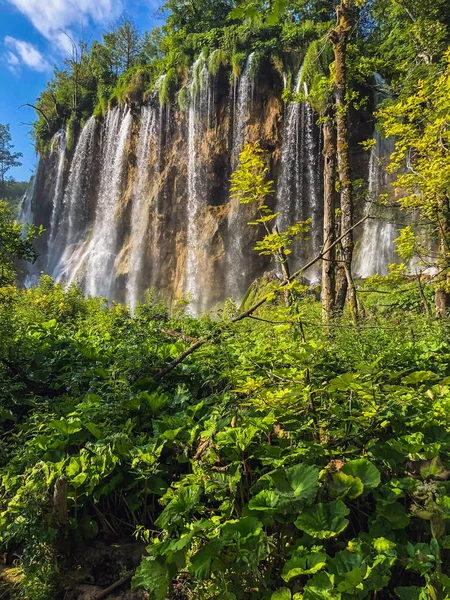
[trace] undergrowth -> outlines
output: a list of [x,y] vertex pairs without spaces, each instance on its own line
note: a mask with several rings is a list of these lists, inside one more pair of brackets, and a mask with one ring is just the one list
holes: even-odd
[[[390,310],[385,312],[361,293],[367,314],[357,331],[344,319],[325,329],[320,322],[320,307],[313,297],[301,296],[289,310],[273,301],[257,318],[230,324],[237,308],[229,302],[217,317],[188,317],[181,306],[170,311],[151,293],[132,316],[124,306],[107,304],[100,299],[85,299],[74,286],[65,291],[45,276],[34,290],[3,289],[0,295],[1,484],[0,535],[6,562],[21,569],[13,597],[44,600],[58,597],[73,548],[79,543],[135,538],[148,546],[132,581],[133,588],[147,590],[153,600],[166,598],[242,600],[401,599],[450,598],[449,560],[450,522],[450,349],[448,325],[422,316],[414,284],[404,283],[405,294],[391,290]],[[152,376],[193,341],[214,332],[213,339],[156,384]],[[55,484],[67,477],[68,525],[60,527],[51,507]],[[403,300],[409,293],[411,302],[406,309]]]

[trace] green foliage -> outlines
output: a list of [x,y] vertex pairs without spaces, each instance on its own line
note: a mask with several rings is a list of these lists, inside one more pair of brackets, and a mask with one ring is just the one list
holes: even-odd
[[20,182],[8,180],[6,183],[2,199],[9,205],[13,212],[13,216],[17,216],[19,211],[20,203],[25,194],[30,182]]
[[172,68],[161,78],[158,90],[159,97],[159,101],[162,106],[170,104],[178,81],[178,75],[175,69]]
[[240,155],[239,164],[231,179],[231,196],[239,199],[241,204],[254,204],[258,214],[258,218],[248,224],[256,226],[262,226],[266,234],[263,239],[258,241],[255,246],[255,250],[261,255],[273,256],[278,262],[286,263],[287,257],[291,252],[290,247],[294,241],[309,231],[310,220],[289,226],[286,231],[280,232],[275,226],[271,231],[269,227],[279,214],[271,210],[266,203],[273,192],[273,181],[267,180],[268,169],[267,164],[267,156],[257,143],[245,145]]
[[304,59],[300,87],[300,93],[303,94],[303,83],[306,84],[308,91],[308,99],[314,108],[319,114],[323,114],[328,106],[333,102],[332,97],[333,89],[330,74],[330,66],[332,62],[333,52],[330,42],[322,39],[312,41],[308,48]]
[[38,228],[29,224],[25,226],[25,233],[23,232],[24,226],[14,220],[12,211],[6,202],[0,201],[0,287],[14,284],[16,274],[14,266],[16,260],[22,260],[34,263],[37,258],[37,254],[33,245],[34,240],[43,232],[42,227]]
[[4,198],[7,191],[7,174],[10,169],[21,165],[18,159],[23,155],[20,153],[13,152],[13,145],[11,140],[10,127],[9,125],[0,124],[0,198]]
[[[272,303],[259,315],[267,321],[244,321],[232,325],[224,312],[223,320],[196,319],[167,311],[151,293],[132,318],[125,307],[83,297],[74,286],[65,290],[45,276],[37,288],[21,291],[11,287],[0,290],[0,391],[3,431],[0,443],[1,479],[1,543],[9,552],[21,547],[21,593],[24,598],[52,599],[64,575],[64,565],[55,553],[56,531],[49,512],[49,503],[57,477],[67,476],[70,539],[87,543],[115,530],[117,537],[133,532],[147,543],[147,553],[135,575],[133,588],[147,590],[154,599],[164,600],[173,588],[199,600],[219,594],[244,600],[303,593],[304,598],[370,598],[374,591],[384,599],[395,586],[401,599],[415,587],[419,594],[446,587],[450,506],[448,477],[450,429],[445,416],[450,408],[448,326],[393,307],[385,319],[371,308],[356,337],[346,321],[334,323],[326,336],[321,329],[321,306],[309,298],[298,300],[297,312],[306,324],[306,341],[302,341],[291,309]],[[185,348],[185,342],[166,333],[174,330],[195,338],[221,330],[220,342],[204,346],[158,384],[150,376]]]
[[220,68],[228,66],[228,57],[226,53],[223,49],[215,49],[211,54],[208,61],[208,67],[210,72],[214,77],[218,73]]

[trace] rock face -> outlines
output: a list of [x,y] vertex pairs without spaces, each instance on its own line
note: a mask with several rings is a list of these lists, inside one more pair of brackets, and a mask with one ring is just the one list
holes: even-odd
[[[321,129],[311,108],[307,102],[282,105],[282,80],[268,68],[256,82],[251,79],[251,55],[240,77],[234,81],[223,68],[214,77],[200,58],[193,67],[186,86],[188,92],[185,110],[176,105],[160,106],[155,96],[144,106],[133,105],[111,108],[103,120],[90,119],[76,137],[76,145],[67,149],[61,132],[48,156],[42,157],[35,178],[33,194],[28,194],[28,205],[22,211],[47,229],[46,237],[40,240],[40,258],[35,271],[45,271],[61,282],[79,284],[86,294],[99,295],[135,306],[148,288],[155,287],[169,304],[186,295],[191,296],[193,313],[208,310],[229,296],[240,302],[252,280],[274,267],[267,258],[259,257],[253,249],[255,241],[263,234],[247,224],[255,215],[251,208],[229,199],[229,180],[245,141],[259,141],[270,157],[270,174],[277,184],[271,204],[279,213],[279,226],[283,227],[298,220],[313,219],[309,239],[298,243],[293,254],[294,268],[316,252],[321,244],[322,151]],[[369,156],[360,149],[358,142],[373,136],[373,122],[370,114],[355,114],[354,155],[355,177],[367,180],[376,167],[373,159],[369,170]]]

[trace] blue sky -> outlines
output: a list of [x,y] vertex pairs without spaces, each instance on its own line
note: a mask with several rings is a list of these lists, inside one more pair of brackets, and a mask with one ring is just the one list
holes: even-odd
[[80,39],[82,35],[85,41],[91,42],[101,38],[101,33],[125,11],[134,20],[140,29],[150,29],[157,21],[156,9],[163,3],[158,0],[0,0],[0,124],[10,124],[15,150],[23,153],[22,166],[12,170],[8,173],[17,180],[28,180],[34,170],[36,159],[30,134],[31,124],[35,117],[34,110],[28,107],[18,108],[21,104],[32,103],[43,89],[47,80],[52,76],[54,65],[61,65],[68,51],[68,39],[60,30],[66,31],[74,39]]

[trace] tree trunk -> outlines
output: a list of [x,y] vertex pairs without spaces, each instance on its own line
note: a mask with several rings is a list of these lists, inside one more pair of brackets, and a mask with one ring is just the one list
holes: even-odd
[[450,308],[450,272],[449,268],[450,252],[449,244],[450,234],[449,221],[448,216],[450,213],[449,201],[447,200],[441,207],[442,215],[439,221],[439,253],[438,268],[445,270],[438,282],[435,297],[435,303],[436,317],[440,318],[444,318],[448,317]]
[[[340,293],[340,298],[348,296],[352,318],[356,322],[358,317],[357,310],[356,288],[353,281],[351,269],[354,243],[352,227],[353,219],[353,195],[349,149],[349,136],[347,96],[347,82],[346,55],[348,38],[351,28],[351,18],[350,14],[351,0],[342,0],[341,4],[337,6],[336,10],[338,22],[334,30],[330,33],[329,38],[333,44],[335,61],[335,84],[337,140],[337,158],[339,173],[341,209],[341,231],[349,233],[342,239],[342,260],[346,278],[345,289],[345,295]],[[343,311],[342,299],[336,308],[339,312]]]
[[336,139],[332,111],[328,111],[323,127],[324,151],[323,149],[324,161],[324,187],[323,210],[324,217],[323,230],[324,240],[322,270],[322,310],[323,320],[326,324],[332,318],[335,307],[335,247],[332,245],[335,238],[335,184],[336,162]]
[[67,503],[68,491],[68,480],[66,476],[61,476],[56,480],[54,489],[52,511],[52,523],[57,533],[54,543],[55,548],[58,554],[65,555],[69,554],[68,522],[69,524]]

